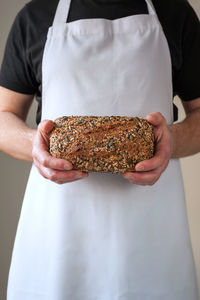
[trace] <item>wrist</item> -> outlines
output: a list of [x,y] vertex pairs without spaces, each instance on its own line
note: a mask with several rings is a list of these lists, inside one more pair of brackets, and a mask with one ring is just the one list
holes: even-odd
[[31,161],[33,161],[32,152],[34,141],[37,131],[36,129],[30,129],[28,133],[28,138],[30,143],[31,153]]
[[169,125],[168,127],[170,135],[171,151],[171,158],[177,158],[176,153],[176,131],[174,125]]
[[28,133],[28,138],[32,145],[33,145],[34,140],[37,130],[35,129],[30,129]]
[[19,145],[18,150],[17,152],[15,148],[14,151],[11,155],[12,156],[17,159],[22,160],[28,162],[33,162],[32,152],[34,140],[37,130],[35,129],[29,128],[25,128],[25,129],[21,131],[21,142]]

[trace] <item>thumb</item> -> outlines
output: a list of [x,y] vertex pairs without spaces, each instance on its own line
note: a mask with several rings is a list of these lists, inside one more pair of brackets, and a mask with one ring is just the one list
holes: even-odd
[[38,129],[38,133],[40,133],[36,136],[38,136],[38,141],[42,146],[42,144],[47,145],[49,144],[49,135],[54,126],[54,122],[50,120],[44,120],[39,124]]
[[166,123],[166,121],[163,115],[159,112],[154,112],[152,113],[147,115],[146,118],[148,122],[155,126],[165,125]]
[[44,134],[48,135],[53,128],[55,123],[53,121],[49,120],[44,120],[39,124],[38,129],[38,130]]

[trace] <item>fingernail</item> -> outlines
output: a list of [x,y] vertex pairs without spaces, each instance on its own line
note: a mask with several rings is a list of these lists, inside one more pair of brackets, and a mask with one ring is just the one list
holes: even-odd
[[144,166],[141,165],[136,168],[137,170],[135,171],[144,171]]
[[65,164],[64,167],[65,170],[71,170],[72,169],[71,165],[67,164]]

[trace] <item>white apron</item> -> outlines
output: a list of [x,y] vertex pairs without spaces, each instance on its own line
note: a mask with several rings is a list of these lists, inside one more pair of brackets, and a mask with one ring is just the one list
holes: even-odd
[[[87,179],[61,185],[52,182],[42,177],[33,164],[27,186],[16,237],[9,276],[8,293],[8,300],[198,300],[195,270],[189,232],[181,173],[178,159],[172,159],[167,169],[154,186],[143,186],[133,185],[120,174],[111,174],[91,173]],[[170,53],[166,39],[152,4],[147,0],[149,14],[129,16],[114,20],[98,19],[85,19],[66,23],[69,10],[70,0],[60,0],[52,27],[49,28],[42,65],[43,79],[42,119],[53,119],[65,115],[108,115],[145,116],[149,113],[159,111],[164,115],[169,125],[173,122],[172,101],[172,75]]]

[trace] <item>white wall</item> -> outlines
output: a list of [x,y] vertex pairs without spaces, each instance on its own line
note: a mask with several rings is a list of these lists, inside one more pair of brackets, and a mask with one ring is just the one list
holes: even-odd
[[[30,167],[29,163],[18,161],[0,152],[0,299],[5,300],[6,298],[6,290],[7,278],[11,255],[16,229],[21,207],[25,187]],[[181,160],[184,180],[188,212],[192,242],[199,283],[200,288],[200,236],[199,232],[200,224],[200,183],[199,179],[200,159],[200,154],[187,158]],[[13,1],[15,0],[0,0],[0,29],[0,61],[1,61],[7,36],[14,18],[16,14],[27,1],[23,0]],[[35,126],[36,101],[29,114],[28,123],[31,126]],[[200,15],[200,4],[199,0],[191,0],[192,5]],[[183,109],[180,118],[184,117]],[[178,98],[176,101],[181,108]]]
[[[28,163],[16,160],[0,152],[0,300],[6,300],[6,292],[7,278],[12,250],[16,229],[21,207],[25,187],[30,167],[30,163]],[[24,0],[0,0],[0,61],[1,63],[5,45],[10,28],[17,13],[24,5],[28,1]],[[28,123],[31,126],[36,126],[35,122],[36,100],[29,114]]]

